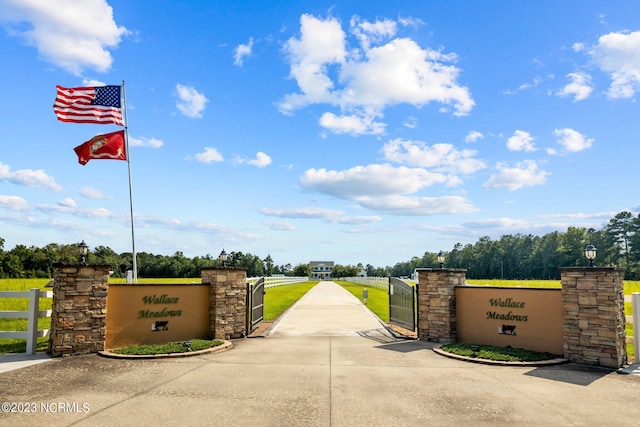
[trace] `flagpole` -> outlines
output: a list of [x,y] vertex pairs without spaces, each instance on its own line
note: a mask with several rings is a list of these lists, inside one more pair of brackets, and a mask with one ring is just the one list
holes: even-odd
[[132,190],[131,169],[129,145],[128,130],[128,124],[126,104],[125,82],[123,79],[122,84],[123,115],[125,142],[127,157],[129,189],[130,213],[132,244],[132,254],[133,284],[137,283],[137,265],[135,244],[134,221],[133,205]]

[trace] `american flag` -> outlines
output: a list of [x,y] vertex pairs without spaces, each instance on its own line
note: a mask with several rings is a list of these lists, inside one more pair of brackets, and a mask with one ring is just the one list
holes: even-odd
[[57,95],[53,107],[58,120],[65,122],[103,124],[108,124],[112,123],[117,125],[124,126],[121,105],[121,86],[110,85],[112,86],[67,88],[57,86]]

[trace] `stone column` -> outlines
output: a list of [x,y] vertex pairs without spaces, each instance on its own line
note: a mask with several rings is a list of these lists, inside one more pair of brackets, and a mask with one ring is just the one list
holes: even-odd
[[466,284],[466,269],[417,269],[419,282],[418,287],[418,339],[446,344],[455,343],[457,335],[455,286],[461,286]]
[[53,357],[68,356],[95,353],[104,350],[106,335],[106,314],[109,271],[109,264],[55,264],[54,269],[54,278],[50,338],[48,351]]
[[213,267],[201,269],[202,283],[209,284],[210,288],[210,301],[209,334],[210,338],[226,340],[233,338],[240,338],[246,335],[247,325],[247,318],[246,295],[247,290],[246,269],[230,267]]
[[560,268],[563,300],[564,357],[572,362],[618,369],[627,362],[623,283],[624,269],[617,268],[583,267]]

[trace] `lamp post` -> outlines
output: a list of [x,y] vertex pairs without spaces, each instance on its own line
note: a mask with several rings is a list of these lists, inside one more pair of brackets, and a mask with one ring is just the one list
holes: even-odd
[[445,261],[445,256],[443,252],[441,251],[440,251],[437,256],[437,260],[440,265],[441,270],[442,269]]
[[585,248],[584,253],[585,251],[585,256],[589,261],[589,267],[595,267],[594,263],[594,259],[596,258],[597,249],[592,245],[590,244]]
[[223,262],[222,263],[223,267],[226,267],[226,263],[228,256],[224,249],[223,249],[219,255],[219,260]]
[[89,246],[82,240],[80,244],[78,244],[79,256],[79,262],[86,265]]

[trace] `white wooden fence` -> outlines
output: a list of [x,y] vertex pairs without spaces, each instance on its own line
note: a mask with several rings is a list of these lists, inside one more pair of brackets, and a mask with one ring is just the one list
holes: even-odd
[[632,320],[634,335],[633,337],[627,337],[627,340],[631,339],[634,344],[635,363],[640,363],[640,292],[635,292],[631,294],[632,310]]
[[33,288],[28,291],[0,291],[0,298],[28,298],[28,311],[0,311],[0,318],[26,318],[28,326],[27,331],[0,331],[0,338],[11,338],[26,339],[26,353],[32,355],[36,354],[37,337],[49,336],[49,329],[43,330],[38,330],[38,319],[42,317],[51,317],[51,310],[39,310],[39,298],[53,298],[53,292],[49,291],[43,291],[37,288]]
[[[287,285],[309,281],[309,277],[296,277],[284,276],[282,277],[264,277],[265,288],[269,288],[274,287]],[[251,278],[247,278],[247,283],[255,283],[261,277],[253,277]]]
[[388,290],[389,284],[389,277],[346,277],[344,278],[340,278],[340,280],[349,281],[347,282],[355,283],[370,287],[384,290]]

